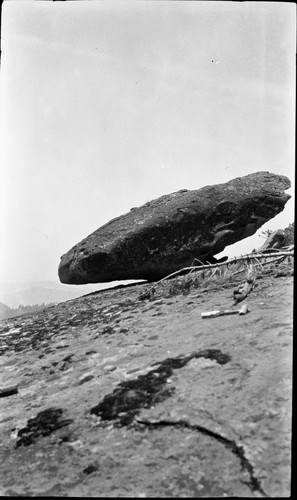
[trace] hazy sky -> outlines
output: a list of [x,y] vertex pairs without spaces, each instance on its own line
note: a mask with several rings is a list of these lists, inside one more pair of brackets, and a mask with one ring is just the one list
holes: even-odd
[[[61,255],[89,234],[112,218],[161,195],[182,189],[198,189],[205,185],[225,182],[235,177],[262,170],[287,175],[294,184],[295,98],[295,27],[296,9],[294,3],[252,2],[124,1],[77,1],[55,2],[41,1],[4,1],[2,11],[1,112],[2,122],[1,237],[0,282],[19,282],[31,280],[49,280],[58,282],[57,271]],[[282,228],[294,220],[294,203],[292,198],[282,213],[259,230]],[[226,255],[238,255],[261,245],[264,241],[257,235],[224,250]]]

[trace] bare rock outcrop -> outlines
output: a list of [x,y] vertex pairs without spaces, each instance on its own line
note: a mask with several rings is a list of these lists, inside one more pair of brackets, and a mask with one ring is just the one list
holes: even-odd
[[165,498],[290,498],[292,422],[293,277],[278,278],[264,273],[248,298],[249,313],[202,319],[202,312],[231,308],[231,289],[243,279],[239,273],[224,288],[215,280],[207,285],[172,294],[169,281],[157,290],[157,299],[146,301],[137,300],[147,283],[141,283],[104,290],[49,307],[42,311],[0,321],[0,490],[2,497]]
[[204,187],[198,190],[183,190],[157,198],[112,220],[98,229],[75,246],[62,256],[58,271],[61,282],[71,284],[79,284],[105,282],[116,280],[137,279],[157,280],[183,267],[191,265],[195,257],[203,262],[208,261],[226,247],[255,233],[262,225],[282,211],[290,196],[284,192],[292,185],[287,177],[262,171],[236,178],[226,183]]
[[282,229],[278,229],[270,233],[267,238],[265,242],[257,251],[262,252],[272,251],[275,249],[280,249],[284,247],[288,247],[294,244],[294,222],[283,230]]

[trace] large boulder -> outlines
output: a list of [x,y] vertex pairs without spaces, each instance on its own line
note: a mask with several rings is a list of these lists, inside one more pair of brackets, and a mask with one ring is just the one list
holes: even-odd
[[287,177],[262,171],[233,179],[227,183],[204,187],[198,190],[188,190],[184,189],[174,193],[162,196],[108,222],[79,243],[62,256],[58,271],[61,282],[71,284],[81,284],[133,279],[157,280],[183,267],[191,265],[194,258],[204,262],[223,250],[227,246],[254,234],[262,225],[282,211],[290,196],[284,192],[291,184]]

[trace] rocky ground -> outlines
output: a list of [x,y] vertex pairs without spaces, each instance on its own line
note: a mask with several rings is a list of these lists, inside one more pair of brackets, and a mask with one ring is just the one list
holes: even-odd
[[[257,280],[257,285],[247,299],[250,312],[242,316],[236,315],[202,319],[201,312],[230,307],[233,302],[231,288],[216,285],[188,290],[186,294],[169,295],[169,285],[157,289],[153,300],[138,300],[147,285],[143,284],[102,291],[50,307],[40,312],[6,320],[0,323],[1,368],[0,399],[1,410],[0,491],[2,495],[40,496],[153,497],[216,497],[232,496],[273,497],[290,495],[291,457],[291,408],[293,276],[274,277],[269,275]],[[5,395],[5,389],[16,386],[10,395]]]

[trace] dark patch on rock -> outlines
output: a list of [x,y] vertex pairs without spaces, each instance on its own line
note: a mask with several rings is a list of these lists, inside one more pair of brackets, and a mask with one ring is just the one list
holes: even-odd
[[62,361],[67,362],[72,362],[72,358],[74,355],[75,354],[71,354],[67,355],[65,358],[64,357]]
[[81,385],[93,379],[94,377],[94,375],[88,375],[86,376],[80,380],[78,385]]
[[17,386],[9,386],[11,387],[0,388],[0,398],[2,397],[6,397],[17,394],[18,393],[18,389]]
[[103,335],[109,334],[108,335],[115,333],[114,328],[111,326],[108,326],[104,327],[101,333]]
[[72,423],[72,419],[62,419],[63,411],[62,409],[53,408],[49,408],[41,412],[35,417],[28,419],[27,426],[19,430],[17,437],[16,447],[24,446],[28,446],[34,443],[39,437],[43,436],[47,436],[51,434],[62,427],[63,427]]
[[66,434],[66,435],[60,437],[59,444],[66,443],[70,441],[71,437],[71,436]]
[[71,284],[106,282],[117,280],[144,279],[151,281],[157,280],[182,268],[190,266],[195,258],[203,262],[209,261],[215,255],[223,251],[225,247],[252,235],[265,223],[282,211],[290,196],[284,192],[291,184],[287,177],[265,172],[259,172],[242,177],[238,177],[224,184],[206,186],[198,190],[188,191],[181,190],[177,192],[162,196],[108,222],[75,246],[62,256],[58,271],[61,282]]
[[98,351],[92,349],[85,352],[87,353],[84,354],[89,355],[96,354],[97,352]]
[[98,470],[98,468],[92,464],[88,466],[83,470],[83,474],[84,473],[88,475]]
[[154,364],[159,365],[158,368],[136,378],[136,379],[123,382],[110,394],[105,397],[102,402],[91,409],[91,413],[101,417],[101,420],[106,421],[115,420],[118,427],[126,426],[132,423],[135,416],[139,413],[142,408],[149,408],[154,405],[163,401],[173,394],[174,388],[165,387],[167,380],[172,374],[174,370],[182,368],[193,358],[205,358],[213,360],[220,364],[225,364],[231,359],[229,355],[223,353],[219,350],[215,349],[208,349],[185,356],[180,356],[173,358],[167,358],[163,362]]

